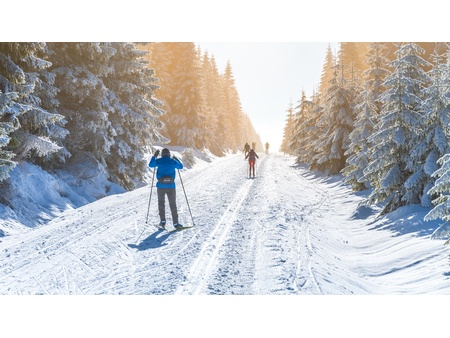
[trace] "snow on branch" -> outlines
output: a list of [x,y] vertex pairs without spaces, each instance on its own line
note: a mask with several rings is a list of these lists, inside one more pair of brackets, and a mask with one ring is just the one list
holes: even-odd
[[29,134],[24,132],[16,133],[21,145],[17,151],[17,157],[24,158],[28,155],[33,151],[36,152],[37,157],[43,157],[52,153],[54,153],[62,149],[62,148],[48,138],[46,137]]
[[5,55],[2,53],[0,53],[0,67],[1,73],[8,74],[8,80],[13,82],[17,84],[21,84],[25,82],[25,75],[22,69],[13,62],[10,57]]

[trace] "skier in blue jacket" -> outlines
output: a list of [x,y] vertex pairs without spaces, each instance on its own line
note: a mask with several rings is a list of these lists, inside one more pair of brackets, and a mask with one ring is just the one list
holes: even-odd
[[157,181],[156,185],[158,198],[158,205],[160,220],[160,227],[164,228],[166,224],[165,209],[165,196],[167,195],[172,216],[173,226],[177,229],[184,228],[178,221],[178,215],[176,201],[176,187],[175,183],[176,169],[182,169],[183,165],[177,157],[173,156],[171,158],[169,149],[164,148],[161,153],[161,158],[157,158],[161,152],[157,149],[149,164],[149,167],[153,168],[157,167],[156,175]]

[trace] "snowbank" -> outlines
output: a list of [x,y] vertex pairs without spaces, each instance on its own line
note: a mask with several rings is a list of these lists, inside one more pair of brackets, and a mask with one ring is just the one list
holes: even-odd
[[77,163],[68,170],[56,170],[54,174],[48,173],[37,166],[26,162],[19,163],[11,173],[10,185],[8,194],[9,205],[0,204],[0,229],[5,234],[18,233],[45,223],[58,216],[66,210],[76,208],[106,196],[124,192],[123,188],[107,180],[105,171],[86,161]]

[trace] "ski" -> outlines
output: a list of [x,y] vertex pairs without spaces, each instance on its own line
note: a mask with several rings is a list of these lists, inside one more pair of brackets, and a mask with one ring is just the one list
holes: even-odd
[[180,231],[192,228],[195,226],[185,226],[183,227],[174,229],[173,231]]
[[192,228],[193,227],[195,226],[185,226],[180,228],[166,229],[166,228],[159,225],[160,224],[155,224],[155,227],[160,230],[169,232],[173,232],[180,231]]

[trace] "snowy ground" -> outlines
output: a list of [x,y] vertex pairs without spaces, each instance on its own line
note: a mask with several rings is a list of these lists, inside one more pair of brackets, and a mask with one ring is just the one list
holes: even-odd
[[[348,319],[340,312],[343,299],[346,305],[353,304],[348,313],[356,319],[362,314],[354,308],[374,301],[374,297],[340,297],[336,304],[334,297],[310,297],[299,297],[309,295],[326,295],[330,296],[363,295],[399,296],[404,295],[450,295],[450,252],[444,241],[429,239],[439,223],[422,221],[428,210],[414,206],[403,208],[387,217],[376,219],[377,210],[357,206],[366,193],[355,194],[336,177],[326,177],[309,172],[306,168],[294,165],[294,158],[280,154],[260,155],[256,179],[246,179],[246,164],[241,153],[216,159],[211,163],[203,162],[181,173],[195,224],[194,228],[180,232],[163,232],[152,225],[158,222],[155,189],[152,196],[148,225],[146,219],[150,185],[131,192],[110,196],[64,213],[47,224],[23,233],[0,238],[0,294],[7,295],[209,295],[208,300],[202,297],[194,297],[196,303],[193,309],[190,297],[159,297],[139,297],[137,303],[149,312],[149,318],[139,311],[138,320],[149,321],[140,325],[148,330],[154,317],[170,318],[171,313],[183,311],[183,321],[200,321],[199,312],[212,323],[221,323],[203,307],[227,307],[237,324],[246,325],[240,315],[253,317],[256,311],[258,320],[279,320],[280,324],[265,330],[264,325],[253,329],[244,336],[264,336],[263,333],[285,334],[286,325],[298,322],[300,333],[305,318],[314,313],[312,322],[320,326],[325,316],[330,323],[340,318],[336,326]],[[395,297],[377,304],[379,310],[365,309],[372,316],[379,316],[380,312],[394,317],[409,309],[396,309]],[[181,221],[188,225],[191,219],[179,178],[177,196]],[[423,308],[415,298],[401,297],[402,302],[411,302],[424,320]],[[82,297],[38,297],[50,302],[73,301]],[[124,303],[122,309],[130,307],[129,297],[111,298]],[[329,327],[317,328],[313,332],[337,333]],[[358,329],[352,327],[344,336],[357,336]],[[108,320],[119,315],[103,310],[102,314],[109,313]],[[211,295],[240,295],[244,297],[215,297]],[[94,297],[96,304],[105,298]],[[283,297],[249,297],[254,295]],[[210,305],[210,298],[218,302]],[[11,302],[16,306],[17,297]]]

